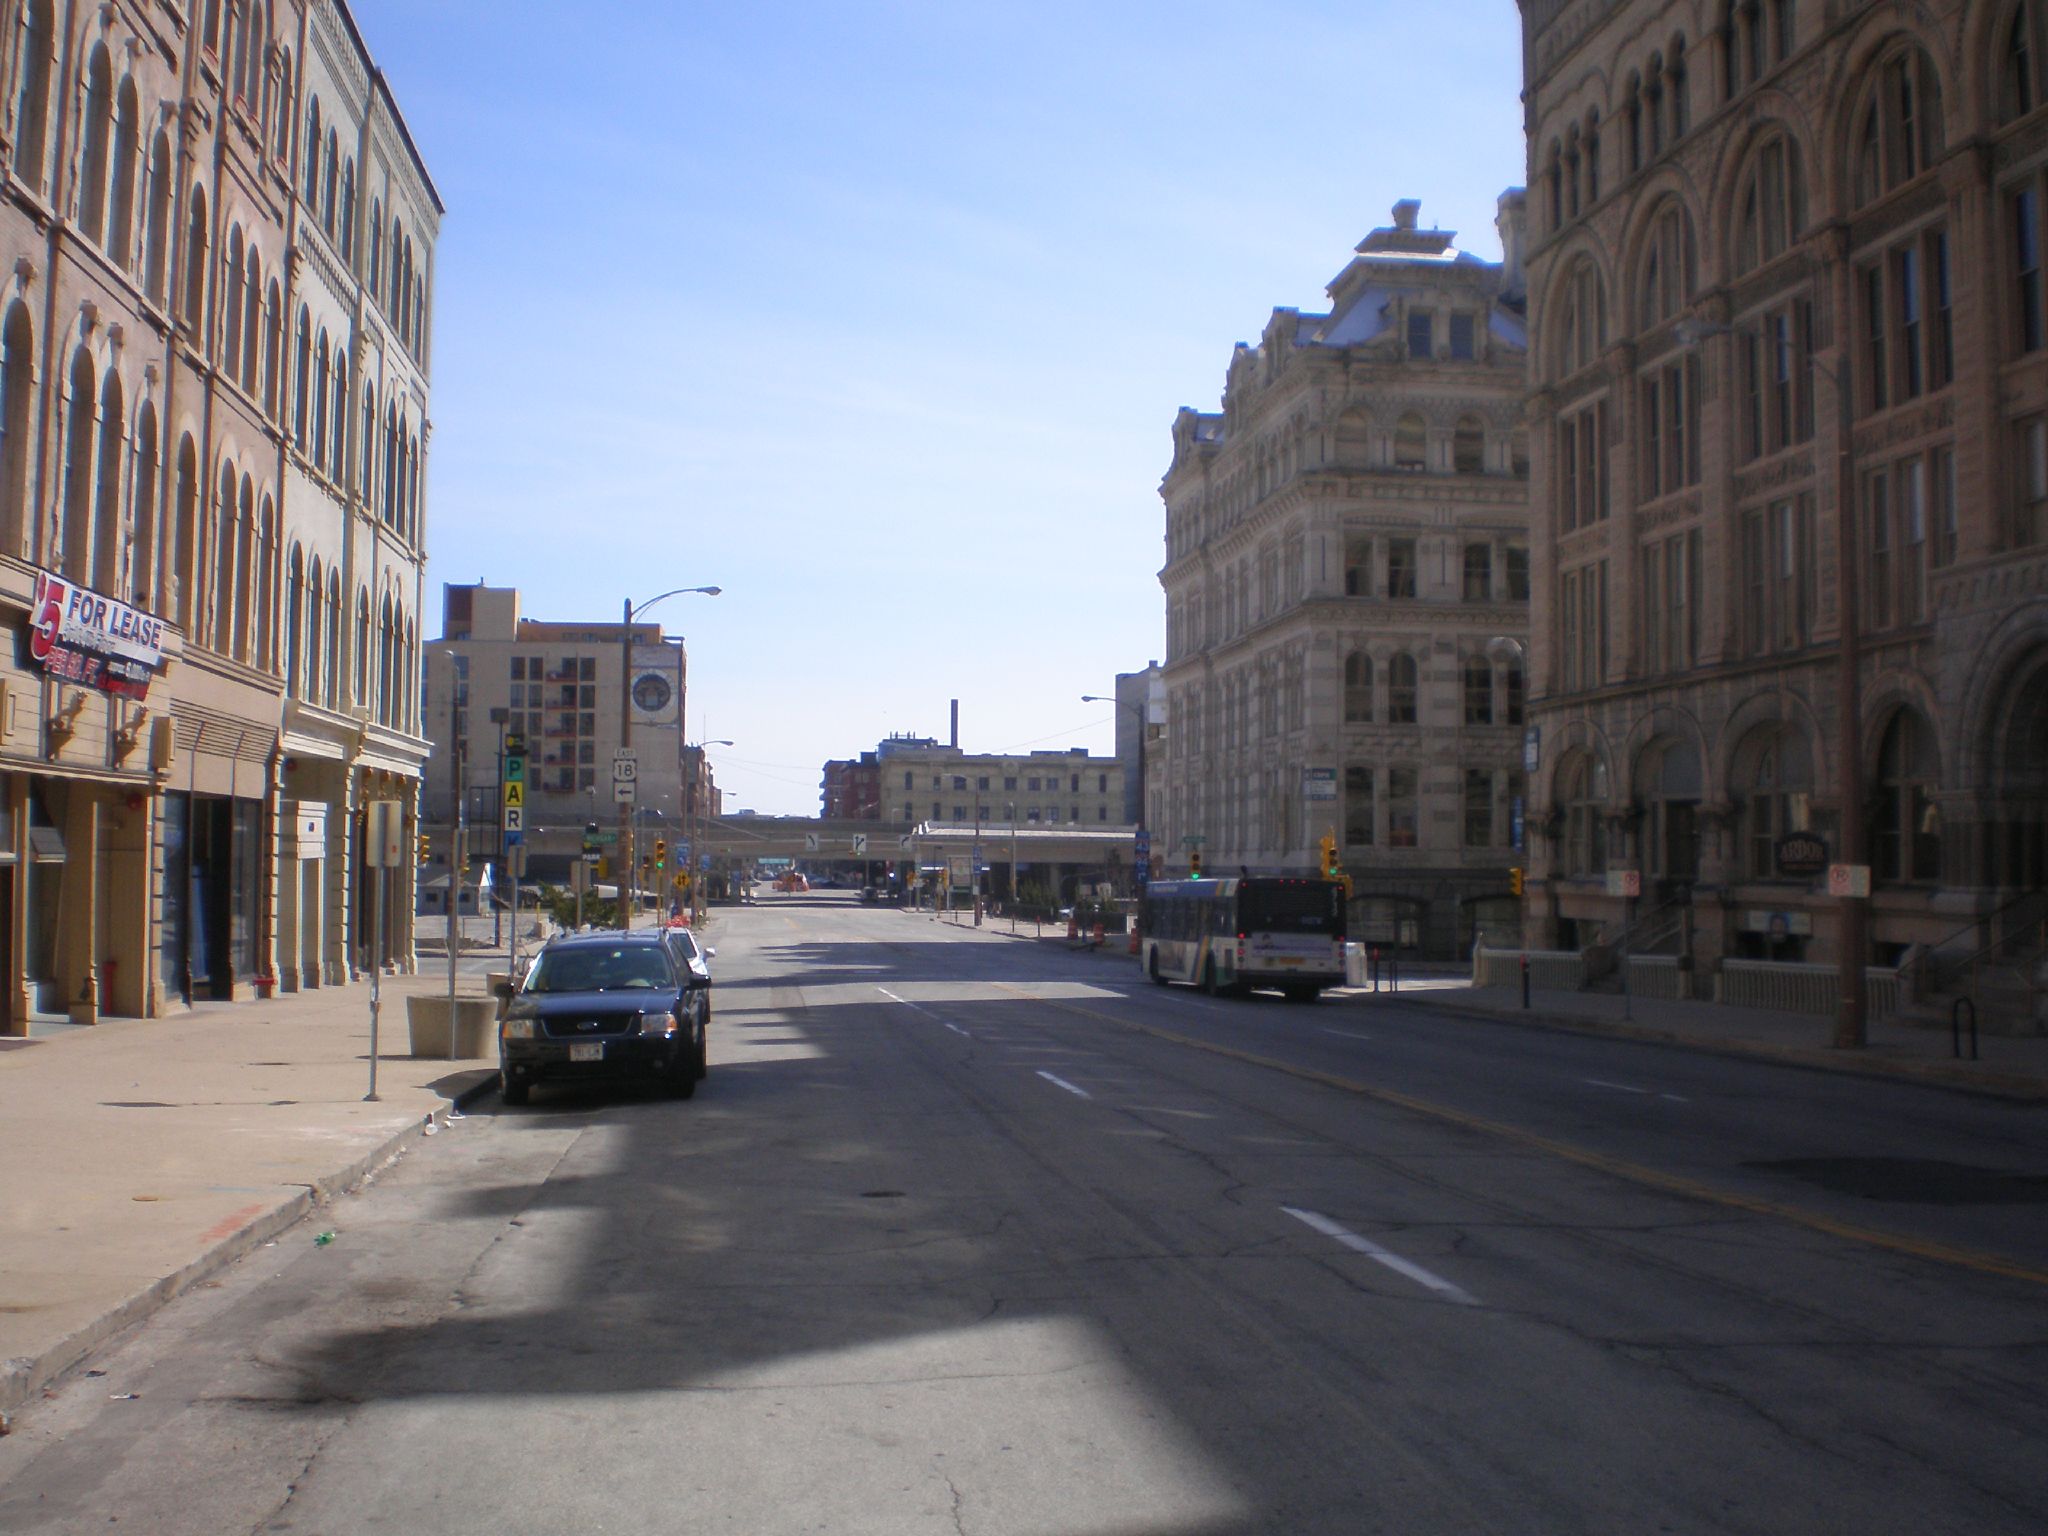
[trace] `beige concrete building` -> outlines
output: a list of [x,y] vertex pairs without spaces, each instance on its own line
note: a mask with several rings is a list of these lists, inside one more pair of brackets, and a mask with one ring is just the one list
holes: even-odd
[[1019,827],[1066,826],[1100,828],[1123,825],[1124,768],[1115,758],[1093,756],[1082,748],[1014,754],[965,752],[956,746],[895,737],[879,745],[882,820],[902,824],[999,825],[1007,829],[1013,818]]
[[[1621,912],[1605,873],[1639,870],[1645,914],[1680,933],[1687,901],[1700,972],[1736,957],[1891,965],[1930,946],[1958,956],[2040,919],[2048,862],[2048,328],[2040,258],[2048,163],[2039,0],[1933,0],[1927,5],[1760,0],[1715,4],[1526,2],[1523,6],[1530,161],[1536,620],[1531,641],[1532,715],[1541,732],[1528,930],[1534,943],[1580,947],[1614,935]],[[1809,866],[1818,859],[1870,868],[1869,908],[1827,897]]]
[[[684,740],[687,658],[683,641],[653,622],[542,622],[521,617],[519,590],[477,584],[444,586],[442,632],[427,648],[425,685],[427,728],[442,748],[429,764],[423,802],[435,876],[445,875],[460,786],[471,861],[505,862],[501,764],[506,740],[523,739],[527,764],[522,822],[529,878],[565,884],[593,826],[610,862],[618,849],[619,808],[614,798],[612,763],[626,735],[637,765],[634,823],[643,854],[655,838],[676,846],[699,816],[718,813],[719,797],[705,750]],[[621,710],[630,697],[630,726]]]
[[[304,637],[283,609],[283,557],[304,450],[285,429],[306,391],[289,373],[286,322],[304,288],[296,196],[308,152],[300,116],[309,39],[336,32],[366,82],[368,58],[339,4],[27,0],[8,6],[0,119],[0,239],[7,277],[0,303],[0,605],[18,635],[0,671],[0,1031],[23,1033],[37,1012],[149,1015],[194,997],[231,998],[348,969],[347,876],[316,881],[336,916],[320,920],[308,968],[280,949],[281,909],[302,860],[341,870],[350,860],[353,814],[299,817],[290,785],[296,754],[284,731],[287,660]],[[407,802],[423,751],[396,667],[380,682],[361,679],[362,648],[324,642],[328,668],[392,722],[375,765],[377,796]],[[350,773],[363,765],[360,731],[339,748]],[[405,175],[427,185],[414,155]]]
[[1259,343],[1236,348],[1218,414],[1182,409],[1173,426],[1174,459],[1160,487],[1166,510],[1166,707],[1151,824],[1154,874],[1186,873],[1197,850],[1207,872],[1306,873],[1317,867],[1319,839],[1334,831],[1357,890],[1352,923],[1358,936],[1442,955],[1464,950],[1479,927],[1512,920],[1508,876],[1521,801],[1522,667],[1529,575],[1523,432],[1522,194],[1500,199],[1501,265],[1459,251],[1450,232],[1420,228],[1416,202],[1397,204],[1394,225],[1370,234],[1329,288],[1326,314],[1276,309]]

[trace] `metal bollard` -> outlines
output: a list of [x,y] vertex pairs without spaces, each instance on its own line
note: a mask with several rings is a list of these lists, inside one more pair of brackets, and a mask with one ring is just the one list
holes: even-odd
[[1525,1011],[1531,1007],[1531,976],[1528,956],[1525,952],[1520,959],[1520,971],[1522,1007]]

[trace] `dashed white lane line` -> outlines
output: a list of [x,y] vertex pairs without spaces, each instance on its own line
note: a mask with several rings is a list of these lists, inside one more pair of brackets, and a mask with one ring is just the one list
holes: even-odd
[[885,997],[943,1025],[947,1029],[965,1038],[973,1038],[967,1031],[952,1023],[939,1017],[928,1009],[916,1003],[903,998],[885,988],[878,987],[878,991]]
[[1329,1034],[1346,1038],[1364,1041],[1372,1040],[1372,1035],[1354,1031],[1325,1027],[1323,1032]]
[[1583,1079],[1587,1085],[1605,1088],[1641,1096],[1656,1096],[1669,1101],[1685,1103],[1690,1101],[1682,1096],[1630,1085],[1595,1079]]
[[1465,1305],[1479,1305],[1478,1299],[1451,1282],[1347,1229],[1320,1213],[1283,1205],[1284,1212],[1344,1246],[1367,1257],[1408,1278],[1450,1301]]
[[1072,1094],[1083,1099],[1088,1099],[1092,1097],[1087,1091],[1048,1071],[1038,1070],[1037,1075]]

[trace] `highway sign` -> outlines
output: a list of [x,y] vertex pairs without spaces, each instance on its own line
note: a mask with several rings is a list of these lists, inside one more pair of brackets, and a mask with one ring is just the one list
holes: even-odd
[[805,846],[807,852],[815,853],[820,850],[820,840],[817,832],[805,833]]
[[636,801],[635,784],[631,778],[614,780],[613,786],[614,802],[620,804],[632,804]]
[[851,840],[851,851],[854,857],[865,857],[867,852],[867,836],[863,834],[853,834]]
[[636,781],[637,776],[637,757],[621,753],[612,759],[612,776],[615,783]]

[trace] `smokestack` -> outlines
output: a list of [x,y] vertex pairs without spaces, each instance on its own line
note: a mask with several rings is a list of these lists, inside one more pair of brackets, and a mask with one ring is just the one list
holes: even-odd
[[950,712],[951,724],[949,747],[956,752],[959,748],[959,700],[956,698],[951,701],[951,708]]

